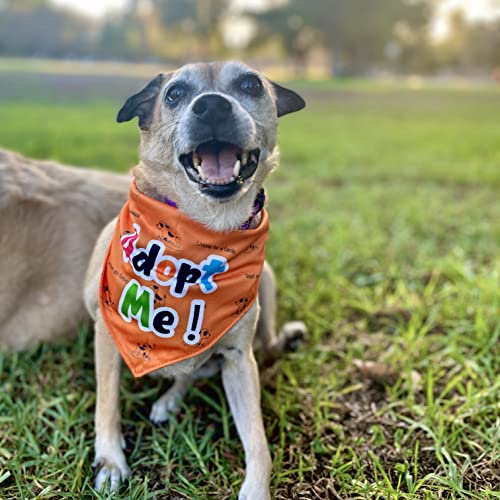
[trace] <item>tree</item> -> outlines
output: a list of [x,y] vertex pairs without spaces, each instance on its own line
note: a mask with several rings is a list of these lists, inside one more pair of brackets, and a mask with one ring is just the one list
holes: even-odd
[[158,19],[167,33],[175,33],[184,38],[188,45],[187,50],[191,49],[195,58],[204,60],[212,58],[215,53],[219,53],[223,48],[221,28],[223,20],[230,2],[229,0],[153,0],[152,4]]
[[20,55],[52,57],[85,56],[93,53],[94,43],[93,37],[94,27],[90,21],[69,11],[55,7],[42,0],[29,0],[25,2],[16,2],[10,1],[4,8],[0,17],[0,53],[8,55]]
[[479,22],[471,24],[466,34],[464,58],[464,64],[468,67],[480,69],[496,70],[497,74],[500,67],[500,20],[498,19],[489,22]]
[[492,70],[500,66],[500,19],[495,19],[488,21],[468,21],[463,11],[457,10],[451,13],[449,21],[450,28],[448,36],[436,49],[440,57],[441,65],[450,69],[465,71],[477,71]]
[[[306,28],[315,31],[322,43],[332,53],[333,69],[345,74],[366,72],[371,66],[384,60],[386,47],[391,40],[395,40],[395,28],[398,23],[405,22],[409,30],[419,29],[427,25],[431,16],[431,2],[423,0],[352,0],[290,0],[279,10],[271,10],[254,16],[261,26],[272,26],[272,29],[266,28],[269,33],[275,32],[282,38],[284,46],[293,51],[298,46],[296,40]],[[295,31],[288,25],[278,21],[279,15],[288,20],[293,19],[298,20],[301,28]],[[259,36],[262,36],[262,30],[258,30]]]
[[246,16],[252,18],[256,23],[257,29],[249,45],[250,49],[261,46],[271,39],[278,38],[285,53],[291,58],[295,65],[295,72],[298,77],[304,72],[307,66],[307,58],[311,50],[321,42],[320,34],[313,28],[305,24],[303,17],[294,12],[290,5],[281,5],[283,6],[274,7],[262,12],[246,12]]

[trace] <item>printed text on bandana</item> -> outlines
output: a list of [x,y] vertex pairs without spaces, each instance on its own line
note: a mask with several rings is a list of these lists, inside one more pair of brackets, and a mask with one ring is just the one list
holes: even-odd
[[[154,283],[165,288],[172,297],[181,298],[185,297],[191,286],[198,286],[205,295],[217,291],[217,285],[213,279],[215,275],[226,272],[229,267],[226,259],[219,255],[211,255],[200,263],[195,263],[188,259],[177,259],[165,253],[165,245],[159,240],[150,240],[146,248],[136,248],[137,237],[130,241],[130,235],[126,236],[130,250],[123,252],[123,258],[125,262],[129,262],[135,274],[144,281],[150,281],[155,289]],[[135,320],[142,331],[151,332],[160,337],[165,338],[173,337],[179,321],[178,311],[171,307],[155,307],[154,301],[155,293],[149,286],[145,286],[135,279],[131,279],[123,290],[120,299],[118,309],[120,316],[129,323]],[[201,299],[191,300],[187,328],[183,335],[184,342],[192,346],[199,342],[205,307],[205,301]],[[140,227],[135,223],[136,235],[140,232]],[[125,236],[121,238],[123,246]]]

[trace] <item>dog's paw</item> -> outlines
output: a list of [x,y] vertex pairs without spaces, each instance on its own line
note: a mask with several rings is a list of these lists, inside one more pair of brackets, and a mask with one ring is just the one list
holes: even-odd
[[161,424],[165,422],[170,418],[178,414],[181,408],[181,402],[176,394],[169,395],[168,393],[164,395],[153,404],[150,413],[149,419],[155,424]]
[[238,496],[238,500],[270,500],[271,496],[268,487],[260,487],[250,483],[245,480],[240,491]]
[[97,457],[94,461],[93,466],[95,469],[95,489],[99,491],[107,487],[111,491],[115,491],[119,489],[120,484],[126,480],[130,475],[132,473],[126,463],[123,453],[121,458],[117,456],[118,460],[113,460],[109,458]]
[[308,335],[307,328],[305,324],[301,321],[293,321],[285,324],[282,328],[279,335],[279,339],[282,346],[284,352],[289,352],[297,350],[299,346],[307,341]]

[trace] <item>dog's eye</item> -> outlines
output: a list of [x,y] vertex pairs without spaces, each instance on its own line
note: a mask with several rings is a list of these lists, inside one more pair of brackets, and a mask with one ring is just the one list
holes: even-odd
[[261,80],[257,76],[253,75],[246,75],[240,80],[239,85],[240,89],[245,93],[252,96],[257,97],[261,95],[263,91],[263,86]]
[[183,85],[177,84],[178,85],[174,85],[168,89],[165,95],[165,99],[168,103],[172,105],[177,103],[186,93],[186,89]]

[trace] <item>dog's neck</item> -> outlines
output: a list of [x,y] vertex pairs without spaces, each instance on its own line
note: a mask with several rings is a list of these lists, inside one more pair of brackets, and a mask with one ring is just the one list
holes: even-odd
[[181,196],[170,186],[163,186],[159,187],[148,180],[148,176],[144,175],[144,171],[147,167],[141,163],[134,170],[136,185],[141,192],[150,197],[164,202],[168,199],[190,218],[218,232],[228,232],[242,228],[250,220],[248,228],[255,228],[260,223],[261,217],[259,212],[252,217],[256,198],[261,186],[253,184],[241,197],[236,200],[223,203],[210,200],[200,194],[190,199]]
[[[245,230],[253,228],[257,226],[260,219],[260,211],[264,208],[266,197],[265,192],[262,187],[257,194],[254,203],[250,217],[238,228],[241,230]],[[167,196],[164,196],[163,202],[170,206],[177,209],[178,208],[178,204]]]

